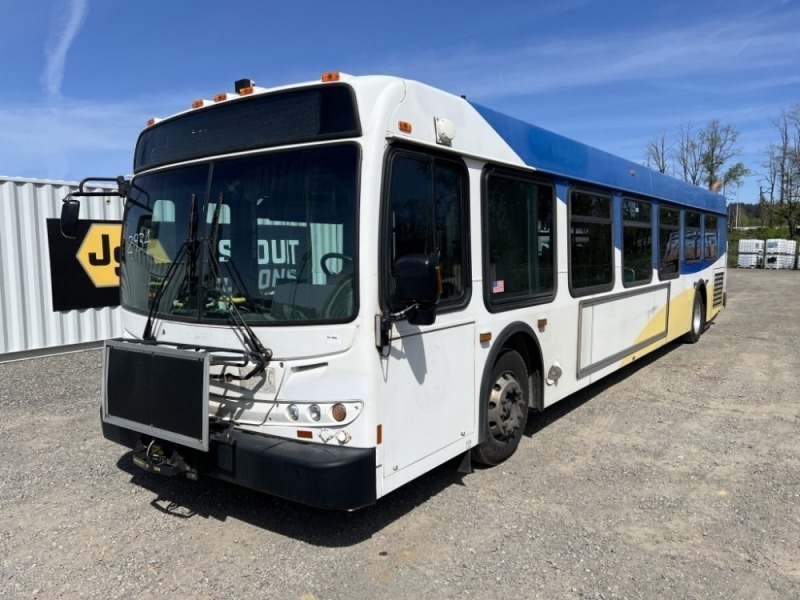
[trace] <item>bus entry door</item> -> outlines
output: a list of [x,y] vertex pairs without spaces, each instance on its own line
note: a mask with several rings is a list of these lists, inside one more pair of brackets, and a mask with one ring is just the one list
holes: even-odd
[[[459,323],[446,326],[444,318],[438,318],[435,326],[419,327],[409,325],[403,321],[395,324],[387,357],[383,358],[383,435],[384,453],[383,470],[390,490],[468,449],[468,441],[475,430],[474,371],[474,323]],[[387,478],[398,478],[397,482],[390,482]]]

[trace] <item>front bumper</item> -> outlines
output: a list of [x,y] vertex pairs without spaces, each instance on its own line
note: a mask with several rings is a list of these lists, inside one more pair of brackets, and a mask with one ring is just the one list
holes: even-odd
[[[311,506],[328,509],[355,509],[376,503],[376,460],[375,449],[350,448],[309,443],[230,429],[226,434],[226,443],[211,440],[208,452],[169,443],[162,444],[175,449],[186,464],[192,467],[196,472]],[[148,443],[149,438],[129,429],[102,422],[103,435],[106,439],[134,449],[140,441]]]

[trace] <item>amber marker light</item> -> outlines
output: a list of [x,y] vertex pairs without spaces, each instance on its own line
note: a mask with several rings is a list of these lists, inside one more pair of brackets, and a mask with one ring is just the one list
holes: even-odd
[[378,424],[377,426],[376,439],[378,445],[382,444],[382,424]]
[[335,403],[331,409],[331,413],[332,417],[335,421],[340,422],[344,421],[347,415],[347,411],[345,405],[341,403]]
[[230,95],[227,93],[222,93],[215,95],[214,100],[215,103],[224,101],[228,99]]
[[155,118],[151,118],[147,121],[146,125],[147,127],[151,127],[153,125],[157,122],[157,119]]
[[412,124],[409,122],[404,121],[400,121],[399,120],[398,125],[399,130],[405,133],[411,133],[412,131]]
[[312,439],[313,437],[312,431],[304,430],[298,430],[297,433],[297,437],[303,439]]
[[492,337],[492,333],[490,332],[479,333],[479,341],[482,343],[486,343],[491,341]]
[[254,89],[252,86],[248,86],[239,90],[239,93],[241,96],[250,95],[254,93]]
[[340,80],[340,72],[336,71],[328,72],[322,74],[321,79],[322,82],[332,82]]

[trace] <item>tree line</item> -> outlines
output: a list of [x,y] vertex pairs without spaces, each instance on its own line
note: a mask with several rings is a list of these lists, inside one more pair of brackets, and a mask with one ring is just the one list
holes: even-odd
[[[741,149],[736,146],[740,132],[734,127],[714,119],[700,129],[691,123],[680,127],[672,137],[662,130],[646,144],[646,165],[663,173],[671,175],[698,186],[703,186],[726,195],[741,186],[745,178],[754,173],[740,161],[734,161],[741,153]],[[800,103],[782,109],[779,115],[771,120],[777,138],[764,149],[764,159],[757,174],[761,185],[755,212],[762,226],[772,226],[777,222],[788,224],[790,240],[794,238],[800,219]]]

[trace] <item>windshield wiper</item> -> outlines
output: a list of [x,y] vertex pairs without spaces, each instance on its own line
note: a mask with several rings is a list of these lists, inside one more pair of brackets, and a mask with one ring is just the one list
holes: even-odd
[[162,297],[170,283],[173,275],[177,269],[177,265],[182,262],[185,254],[189,252],[189,256],[187,277],[190,283],[194,274],[194,270],[196,262],[196,252],[194,247],[190,250],[190,246],[193,246],[195,237],[196,205],[196,196],[192,193],[191,200],[188,229],[188,237],[183,241],[178,250],[174,259],[169,266],[153,298],[148,315],[147,321],[142,336],[144,340],[155,340],[156,338],[152,331],[155,316]]
[[143,340],[156,340],[155,335],[152,334],[152,328],[156,311],[158,306],[165,291],[171,282],[173,273],[177,270],[176,266],[182,261],[190,244],[190,240],[186,239],[180,246],[175,258],[168,268],[153,298],[148,315],[147,321],[142,336]]
[[[272,350],[264,347],[260,340],[244,319],[234,301],[232,293],[225,295],[223,290],[222,295],[230,309],[228,313],[234,325],[241,333],[243,342],[249,351],[251,356],[256,364],[256,368],[241,379],[249,378],[263,370],[272,357]],[[212,281],[217,282],[223,282],[220,264],[216,256],[216,248],[218,243],[219,223],[221,208],[224,203],[224,194],[221,192],[212,217],[210,236],[200,242],[206,247],[206,253],[211,271]],[[255,305],[233,260],[232,256],[228,256],[226,262],[229,272],[236,285],[241,288],[247,298]]]

